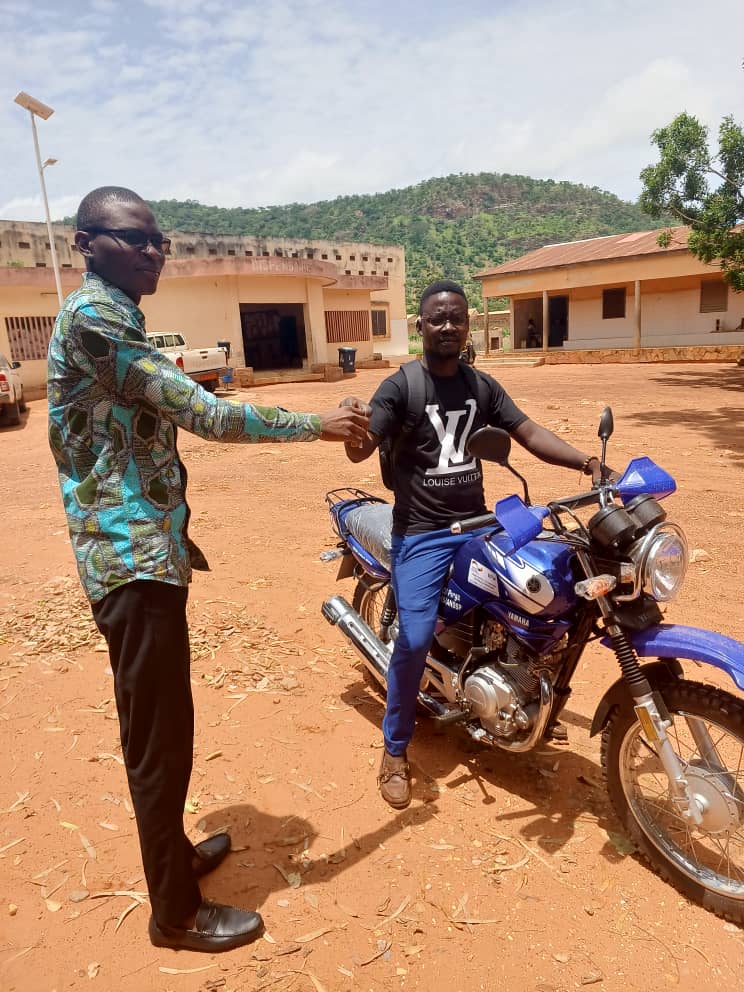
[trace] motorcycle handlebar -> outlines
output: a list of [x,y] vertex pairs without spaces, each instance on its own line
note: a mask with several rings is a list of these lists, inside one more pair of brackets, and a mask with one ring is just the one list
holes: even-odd
[[459,534],[496,524],[496,519],[493,513],[487,513],[462,521],[457,521],[450,525],[450,532],[453,534]]
[[[565,509],[572,510],[598,503],[600,502],[602,491],[612,491],[613,487],[605,484],[594,488],[590,491],[550,502],[547,505],[550,510],[555,513]],[[456,522],[450,525],[450,533],[455,534],[466,533],[480,528],[497,524],[496,516],[492,513],[488,513]]]
[[564,498],[552,501],[547,504],[548,508],[552,511],[560,511],[560,508],[575,509],[601,502],[602,497],[613,494],[615,492],[613,484],[603,483],[594,487],[590,491]]

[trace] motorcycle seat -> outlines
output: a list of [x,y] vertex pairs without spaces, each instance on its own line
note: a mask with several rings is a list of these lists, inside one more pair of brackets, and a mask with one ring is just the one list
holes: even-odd
[[378,502],[362,504],[351,509],[344,517],[344,526],[350,535],[389,572],[391,567],[392,504]]

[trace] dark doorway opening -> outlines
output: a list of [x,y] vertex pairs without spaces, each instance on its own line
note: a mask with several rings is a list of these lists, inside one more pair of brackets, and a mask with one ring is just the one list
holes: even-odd
[[548,347],[561,347],[568,336],[568,296],[550,296],[548,302],[548,317],[549,321],[548,342]]
[[302,304],[263,303],[259,304],[240,304],[241,329],[246,366],[259,370],[290,368],[302,368],[308,354],[307,349],[303,308]]

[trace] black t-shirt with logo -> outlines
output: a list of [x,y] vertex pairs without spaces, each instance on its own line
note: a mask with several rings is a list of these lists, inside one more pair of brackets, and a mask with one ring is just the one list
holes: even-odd
[[496,381],[478,372],[487,384],[490,398],[486,415],[478,409],[478,396],[473,394],[462,370],[458,370],[452,377],[433,376],[425,369],[426,408],[416,427],[409,433],[399,434],[408,409],[408,389],[404,374],[399,370],[380,384],[371,401],[370,433],[381,438],[398,436],[395,461],[393,531],[397,534],[414,534],[447,527],[455,520],[486,512],[481,462],[465,453],[465,442],[475,430],[488,424],[511,432],[528,419]]

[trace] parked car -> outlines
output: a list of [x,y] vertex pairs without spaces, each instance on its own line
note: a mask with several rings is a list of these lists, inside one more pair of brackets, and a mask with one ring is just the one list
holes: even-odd
[[148,333],[147,338],[152,345],[162,352],[187,375],[212,393],[219,384],[221,377],[228,373],[227,365],[228,357],[226,349],[222,347],[190,349],[182,334],[175,332],[167,333]]
[[5,424],[16,425],[20,422],[20,413],[25,411],[27,407],[23,397],[23,386],[19,370],[22,363],[15,361],[9,362],[4,355],[0,354],[0,410]]

